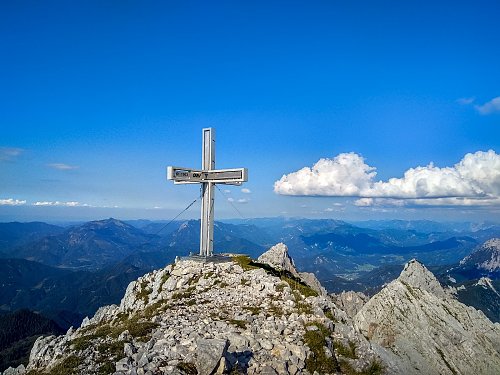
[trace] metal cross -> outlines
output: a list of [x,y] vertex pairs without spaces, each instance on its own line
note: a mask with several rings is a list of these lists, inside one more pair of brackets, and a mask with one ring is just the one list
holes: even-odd
[[225,184],[240,185],[248,180],[248,172],[246,168],[229,169],[215,170],[215,130],[212,128],[204,128],[202,131],[202,170],[197,170],[171,166],[167,167],[167,179],[172,181],[176,184],[187,184],[202,183],[201,206],[200,250],[200,256],[208,257],[213,255],[213,239],[214,217],[214,188],[216,183],[221,184]]

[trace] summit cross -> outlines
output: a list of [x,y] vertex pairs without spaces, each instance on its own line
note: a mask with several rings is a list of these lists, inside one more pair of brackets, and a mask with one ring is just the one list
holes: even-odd
[[215,170],[215,130],[212,128],[204,128],[202,131],[202,166],[201,170],[171,166],[167,167],[167,179],[172,181],[176,184],[186,184],[201,183],[201,216],[200,239],[200,256],[209,257],[213,255],[214,206],[214,191],[215,184],[223,184],[240,185],[248,180],[248,170],[245,168]]

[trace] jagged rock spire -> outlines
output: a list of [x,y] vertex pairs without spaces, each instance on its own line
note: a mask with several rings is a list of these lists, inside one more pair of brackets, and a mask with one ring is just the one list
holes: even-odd
[[279,271],[287,271],[296,277],[300,277],[297,271],[293,260],[288,253],[288,247],[283,243],[278,243],[272,247],[267,251],[257,258],[257,262],[267,264]]

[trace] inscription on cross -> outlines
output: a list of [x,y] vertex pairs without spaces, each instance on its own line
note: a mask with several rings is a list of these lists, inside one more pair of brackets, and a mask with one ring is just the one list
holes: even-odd
[[215,184],[225,184],[240,185],[248,180],[248,172],[246,168],[228,169],[223,169],[219,170],[215,169],[215,130],[212,128],[204,128],[202,131],[202,166],[201,170],[171,166],[167,167],[167,179],[172,181],[176,184],[186,184],[201,183],[202,187],[201,198],[201,216],[200,239],[200,256],[208,257],[213,255],[213,239],[214,217],[214,188]]

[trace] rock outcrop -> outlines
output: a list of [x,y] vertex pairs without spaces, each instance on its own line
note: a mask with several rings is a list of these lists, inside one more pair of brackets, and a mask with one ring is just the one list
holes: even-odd
[[337,306],[341,309],[346,312],[349,317],[354,318],[355,316],[361,309],[370,298],[364,294],[360,292],[349,291],[347,292],[342,292],[339,294],[333,294],[332,296],[333,300]]
[[500,325],[490,322],[482,312],[458,302],[444,290],[434,276],[421,264],[414,260],[406,265],[400,276],[371,298],[355,316],[355,324],[362,334],[368,338],[374,348],[388,366],[387,372],[413,374],[500,374]]
[[298,278],[288,274],[281,276],[279,271],[260,266],[244,256],[238,256],[227,262],[217,263],[200,263],[190,260],[181,260],[174,264],[145,275],[129,285],[119,306],[114,305],[101,308],[91,319],[86,319],[77,330],[70,329],[65,336],[40,338],[36,342],[32,351],[27,369],[36,371],[70,369],[79,374],[113,373],[117,375],[132,374],[211,374],[215,373],[280,374],[302,374],[346,372],[380,366],[380,362],[365,338],[354,330],[352,322],[346,314],[337,308],[330,298],[320,295]]
[[287,271],[296,277],[300,277],[296,269],[293,259],[289,255],[287,246],[283,243],[278,243],[272,247],[267,251],[257,258],[257,262],[267,264],[279,271]]

